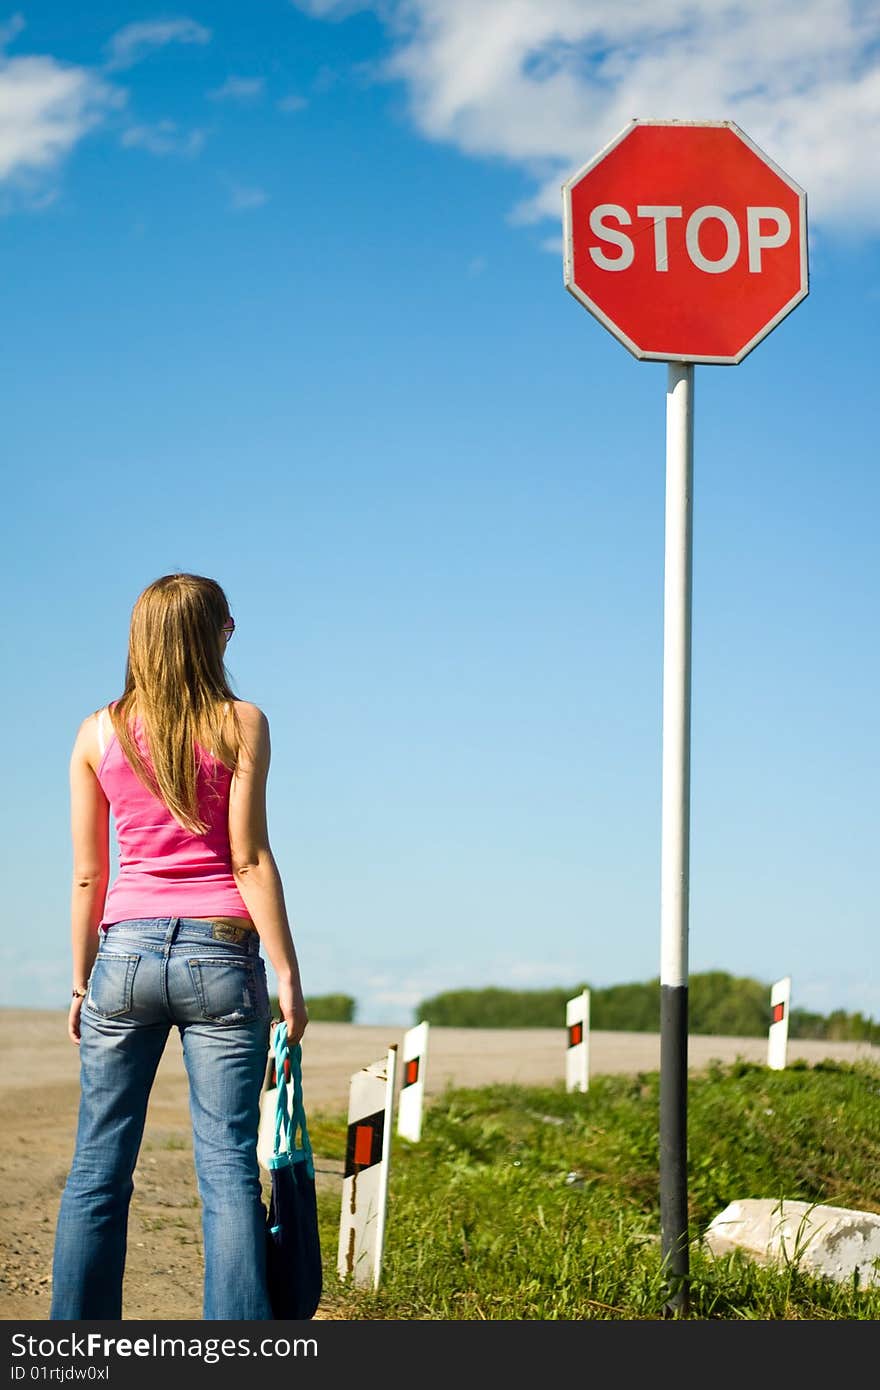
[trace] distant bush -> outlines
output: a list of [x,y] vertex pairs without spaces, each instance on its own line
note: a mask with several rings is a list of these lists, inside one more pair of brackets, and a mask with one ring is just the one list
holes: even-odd
[[[331,994],[322,996],[305,997],[310,1021],[350,1023],[354,1021],[356,1003],[353,997],[342,994]],[[271,996],[270,1001],[272,1016],[278,1018],[280,1014],[277,996]]]
[[691,1032],[705,1035],[758,1036],[767,1033],[771,1021],[770,986],[748,978],[736,978],[724,972],[714,971],[691,976],[689,982],[689,1028]]
[[615,1031],[658,1032],[660,1027],[660,988],[659,979],[645,984],[625,984],[590,991],[590,1026],[595,1029]]
[[[593,1029],[604,1031],[658,1032],[660,1028],[660,978],[649,981],[594,989],[582,982],[568,987],[527,991],[519,991],[493,987],[449,991],[422,1001],[414,1012],[414,1022],[425,1021],[438,1026],[504,1028],[543,1028],[564,1026],[566,1001],[590,987],[590,1024]],[[720,971],[691,975],[688,982],[688,1021],[691,1034],[754,1037],[767,1034],[770,1024],[770,985],[748,978],[739,978]],[[858,1014],[848,1015],[839,1009],[827,1017],[792,1008],[789,1023],[790,1038],[844,1041],[864,1041],[880,1044],[880,1025]]]
[[570,992],[562,988],[540,991],[514,991],[492,987],[476,990],[460,990],[443,993],[418,1005],[414,1017],[415,1021],[423,1020],[438,1026],[507,1028],[549,1027],[558,1026],[560,1017],[565,1018],[565,999],[585,986],[581,985]]
[[354,1021],[356,1006],[354,998],[344,994],[330,994],[322,996],[307,997],[306,1000],[310,1021],[318,1021],[350,1023]]
[[860,1013],[848,1014],[838,1009],[826,1017],[792,1008],[789,1025],[790,1036],[794,1038],[817,1038],[832,1041],[863,1041],[876,1045],[880,1044],[880,1024]]

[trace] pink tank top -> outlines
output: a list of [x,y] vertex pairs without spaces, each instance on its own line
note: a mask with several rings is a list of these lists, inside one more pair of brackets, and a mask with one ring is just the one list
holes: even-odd
[[[104,726],[111,732],[96,773],[107,798],[115,821],[120,867],[106,897],[101,926],[132,918],[178,916],[250,916],[232,874],[228,827],[228,808],[232,773],[211,753],[196,744],[199,816],[209,827],[206,834],[200,836],[179,825],[163,802],[144,786],[127,761],[109,719],[102,711],[97,720],[102,745]],[[149,754],[138,724],[134,736],[149,765]]]

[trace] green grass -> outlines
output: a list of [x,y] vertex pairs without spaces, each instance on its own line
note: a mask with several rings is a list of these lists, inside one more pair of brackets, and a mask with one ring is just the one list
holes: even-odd
[[[658,1155],[659,1076],[653,1073],[630,1078],[593,1077],[588,1094],[568,1094],[561,1088],[490,1087],[477,1090],[451,1089],[427,1107],[420,1144],[393,1139],[382,1278],[378,1293],[339,1282],[335,1270],[341,1195],[322,1191],[319,1200],[327,1305],[336,1316],[352,1319],[662,1319],[669,1292],[661,1264]],[[831,1204],[880,1213],[880,1069],[867,1063],[790,1067],[781,1072],[742,1062],[691,1077],[688,1096],[690,1317],[702,1319],[879,1319],[880,1286],[864,1288],[809,1276],[796,1263],[768,1269],[735,1254],[716,1260],[701,1243],[700,1236],[713,1217],[734,1198],[759,1197]],[[316,1160],[344,1158],[346,1120],[322,1114],[309,1123]]]

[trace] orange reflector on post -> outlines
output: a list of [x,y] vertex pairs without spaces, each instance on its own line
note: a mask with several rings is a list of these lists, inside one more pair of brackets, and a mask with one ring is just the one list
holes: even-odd
[[348,1126],[345,1166],[345,1175],[348,1176],[377,1164],[381,1159],[385,1117],[384,1111],[378,1111],[371,1115],[361,1117]]

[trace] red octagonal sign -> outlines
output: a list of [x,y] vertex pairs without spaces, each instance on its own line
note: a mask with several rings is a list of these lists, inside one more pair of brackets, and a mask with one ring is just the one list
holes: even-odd
[[732,122],[634,121],[563,185],[566,288],[639,359],[734,364],[739,362],[808,294],[806,194]]

